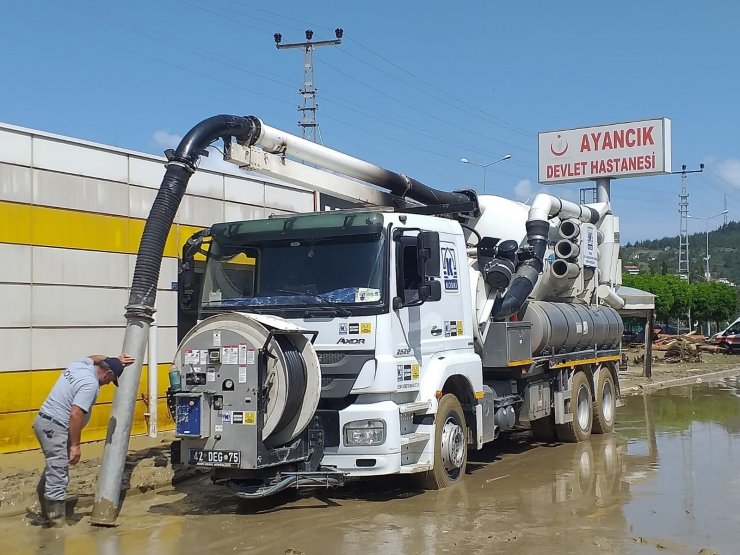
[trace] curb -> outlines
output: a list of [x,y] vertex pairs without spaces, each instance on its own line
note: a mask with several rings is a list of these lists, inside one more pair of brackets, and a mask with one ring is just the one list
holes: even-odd
[[711,381],[740,374],[740,367],[720,371],[685,377],[653,382],[648,382],[628,387],[620,391],[624,395],[636,395],[642,393],[648,393],[663,389]]

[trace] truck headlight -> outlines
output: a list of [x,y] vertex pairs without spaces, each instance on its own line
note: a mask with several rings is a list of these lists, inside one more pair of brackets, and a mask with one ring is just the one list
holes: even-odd
[[345,446],[371,446],[380,445],[385,442],[386,430],[386,425],[384,420],[376,419],[371,420],[365,420],[353,421],[345,424],[343,429]]

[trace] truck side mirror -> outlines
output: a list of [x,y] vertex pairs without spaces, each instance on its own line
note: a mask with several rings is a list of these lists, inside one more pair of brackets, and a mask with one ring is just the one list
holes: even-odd
[[419,289],[419,297],[422,302],[433,302],[441,300],[441,282],[434,280],[424,283]]
[[417,257],[418,271],[419,275],[423,277],[424,282],[429,281],[428,278],[436,277],[440,277],[440,245],[438,232],[420,231],[417,237]]
[[184,260],[180,263],[178,274],[178,293],[180,309],[186,313],[197,312],[199,302],[200,290],[202,283],[202,272],[196,272],[194,259]]
[[183,247],[182,254],[182,258],[178,268],[178,295],[179,307],[182,312],[188,314],[197,314],[199,306],[200,295],[203,279],[203,263],[196,262],[195,258],[196,254],[207,256],[207,251],[203,249],[204,239],[210,236],[210,229],[206,228],[198,232],[191,236]]

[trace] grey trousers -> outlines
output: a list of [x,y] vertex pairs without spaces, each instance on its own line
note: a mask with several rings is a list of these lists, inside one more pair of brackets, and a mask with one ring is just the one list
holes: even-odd
[[39,490],[43,490],[46,499],[56,501],[65,501],[67,487],[69,480],[69,464],[68,441],[69,433],[67,428],[36,415],[33,425],[34,431],[43,451],[46,461],[45,468],[39,482]]

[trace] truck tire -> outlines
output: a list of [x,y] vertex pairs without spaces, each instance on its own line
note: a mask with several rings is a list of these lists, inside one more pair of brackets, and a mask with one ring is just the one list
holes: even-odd
[[439,401],[435,420],[433,469],[418,475],[418,483],[423,489],[432,490],[437,490],[445,488],[461,480],[464,476],[467,459],[467,431],[465,417],[459,400],[453,394],[445,394]]
[[599,373],[599,377],[596,386],[595,399],[593,405],[593,419],[592,432],[598,434],[604,434],[609,433],[613,430],[616,411],[616,390],[613,378],[608,369],[604,368]]
[[556,428],[554,416],[554,412],[545,417],[530,422],[533,437],[535,441],[546,443],[554,443],[557,439]]
[[593,399],[591,388],[588,380],[584,372],[579,371],[574,374],[572,380],[572,390],[570,404],[570,411],[573,416],[573,420],[566,424],[560,424],[556,425],[556,430],[558,439],[565,442],[576,443],[588,440],[591,434],[593,421],[592,399]]

